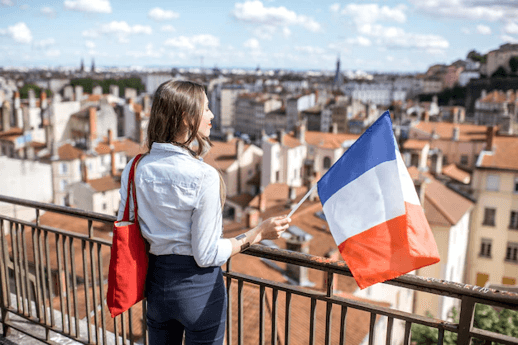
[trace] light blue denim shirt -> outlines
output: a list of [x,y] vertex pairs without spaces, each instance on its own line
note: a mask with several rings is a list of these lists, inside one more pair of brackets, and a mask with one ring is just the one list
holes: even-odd
[[[225,263],[231,255],[232,247],[230,240],[221,238],[222,232],[222,212],[220,196],[220,181],[218,173],[215,169],[201,160],[193,157],[186,149],[168,143],[153,143],[150,153],[142,158],[137,167],[135,178],[139,221],[142,235],[150,244],[150,252],[155,255],[177,254],[193,256],[200,267],[219,266]],[[121,201],[117,219],[122,219],[126,200],[128,177],[132,159],[123,171],[121,179]],[[133,219],[133,203],[130,198],[130,219]]]

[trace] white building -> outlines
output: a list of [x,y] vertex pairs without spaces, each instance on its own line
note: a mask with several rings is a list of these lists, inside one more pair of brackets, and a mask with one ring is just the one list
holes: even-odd
[[98,179],[90,180],[86,182],[77,182],[70,186],[70,192],[73,197],[72,203],[74,207],[88,211],[113,215],[117,215],[120,201],[120,180],[110,175]]

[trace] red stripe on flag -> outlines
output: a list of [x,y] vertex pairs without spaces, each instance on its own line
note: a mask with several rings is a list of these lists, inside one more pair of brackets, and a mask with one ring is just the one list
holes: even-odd
[[338,246],[340,252],[351,271],[360,288],[362,289],[377,283],[392,279],[419,268],[439,262],[439,255],[433,235],[420,205],[405,203],[407,214],[400,216],[378,225],[348,239]]

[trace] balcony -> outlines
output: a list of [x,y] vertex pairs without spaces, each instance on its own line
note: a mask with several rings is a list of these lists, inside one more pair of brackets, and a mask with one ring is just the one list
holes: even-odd
[[[114,319],[110,317],[105,301],[108,266],[111,242],[109,232],[115,217],[71,208],[0,196],[0,304],[3,335],[8,335],[11,329],[48,344],[64,343],[93,344],[146,344],[145,301],[136,305],[129,311]],[[226,344],[410,344],[412,324],[421,324],[438,330],[438,344],[442,344],[446,332],[458,333],[458,344],[468,345],[474,337],[485,343],[518,344],[518,339],[472,327],[476,303],[518,310],[518,294],[408,275],[383,283],[416,291],[453,298],[460,301],[459,322],[447,321],[396,310],[384,303],[375,303],[357,298],[347,298],[334,293],[334,281],[352,276],[345,263],[315,256],[261,246],[253,246],[240,255],[251,255],[265,260],[322,271],[326,278],[325,291],[280,282],[237,272],[232,270],[232,259],[228,262],[224,271],[229,299]],[[61,228],[44,225],[47,214],[58,215],[62,221]]]

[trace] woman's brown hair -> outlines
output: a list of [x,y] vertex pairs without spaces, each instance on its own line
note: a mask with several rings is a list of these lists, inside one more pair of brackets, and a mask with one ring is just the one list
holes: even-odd
[[[204,109],[205,93],[204,87],[200,84],[189,81],[175,81],[171,80],[163,83],[158,87],[154,95],[147,131],[147,142],[148,150],[150,151],[153,143],[172,143],[183,147],[187,149],[196,156],[200,156],[205,153],[212,144],[208,138],[199,134],[198,130]],[[226,187],[220,173],[220,193],[222,208],[224,204],[226,195]],[[176,139],[184,134],[187,129],[188,135],[186,142],[177,142]],[[196,151],[192,151],[190,147],[195,140],[197,144]]]
[[[196,140],[197,146],[196,155],[201,155],[210,143],[208,138],[199,135],[198,130],[201,119],[203,113],[205,90],[202,85],[188,81],[175,81],[171,80],[164,83],[159,86],[154,95],[147,132],[147,140],[148,150],[151,150],[153,142],[162,143],[173,143],[189,149],[191,144]],[[184,134],[187,130],[188,136],[186,142],[176,142],[177,138]]]

